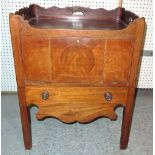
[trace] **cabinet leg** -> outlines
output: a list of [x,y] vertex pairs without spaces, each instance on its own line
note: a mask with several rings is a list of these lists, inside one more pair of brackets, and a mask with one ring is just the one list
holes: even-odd
[[22,128],[24,141],[25,149],[31,149],[32,145],[31,129],[30,117],[28,108],[26,107],[22,107],[21,110],[21,116]]
[[32,145],[31,129],[30,114],[29,108],[27,107],[25,98],[24,91],[23,89],[19,89],[18,95],[19,97],[19,99],[20,113],[22,126],[23,136],[25,147],[25,149],[31,149]]
[[130,88],[128,94],[126,106],[124,109],[123,115],[122,128],[121,134],[120,145],[120,149],[125,149],[127,148],[129,139],[131,126],[133,113],[134,107],[135,92],[135,88]]

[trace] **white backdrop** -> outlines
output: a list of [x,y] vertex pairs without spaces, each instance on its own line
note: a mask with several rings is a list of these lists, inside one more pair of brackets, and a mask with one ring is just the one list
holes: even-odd
[[[113,9],[117,7],[118,5],[118,0],[1,0],[2,10],[0,15],[2,20],[1,26],[2,42],[2,50],[1,54],[2,64],[2,74],[1,79],[2,83],[2,91],[16,91],[17,89],[15,77],[15,74],[13,62],[12,48],[11,44],[9,26],[9,13],[13,13],[21,8],[28,6],[31,4],[39,4],[39,5],[44,7],[57,6],[61,7],[72,6],[81,6],[93,8],[100,8],[102,7],[106,9]],[[153,48],[153,43],[152,38],[153,28],[152,19],[153,17],[152,0],[124,0],[123,3],[123,7],[135,13],[141,17],[145,17],[145,18],[147,25],[146,32],[146,36],[144,46],[144,50],[152,50]],[[150,56],[143,56],[142,59],[139,77],[137,87],[140,88],[152,88],[152,80],[153,76],[152,74],[153,58]]]

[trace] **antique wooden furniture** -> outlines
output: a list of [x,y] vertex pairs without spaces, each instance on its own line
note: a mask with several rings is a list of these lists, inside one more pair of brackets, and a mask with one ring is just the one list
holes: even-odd
[[69,7],[63,8],[53,7],[45,9],[37,5],[30,5],[29,8],[25,8],[20,10],[14,14],[10,14],[10,25],[15,66],[18,89],[19,102],[21,115],[23,133],[25,148],[30,150],[31,146],[31,136],[29,112],[28,108],[31,104],[36,105],[39,109],[36,115],[38,120],[48,116],[54,117],[66,123],[78,122],[85,123],[92,121],[99,117],[106,117],[115,120],[117,116],[114,111],[117,106],[123,106],[124,110],[120,146],[121,150],[127,147],[130,132],[134,102],[137,73],[144,28],[144,18],[140,18],[131,12],[127,11],[121,7],[109,11],[104,9],[92,9],[81,7]]

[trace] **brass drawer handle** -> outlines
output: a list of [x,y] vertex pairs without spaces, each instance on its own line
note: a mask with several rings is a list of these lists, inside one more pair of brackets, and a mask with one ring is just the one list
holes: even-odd
[[105,94],[104,92],[104,96],[106,100],[107,101],[111,101],[112,99],[113,98],[111,93],[110,92],[106,92]]
[[44,91],[43,93],[42,91],[42,98],[43,100],[47,100],[49,96],[49,95],[48,91]]

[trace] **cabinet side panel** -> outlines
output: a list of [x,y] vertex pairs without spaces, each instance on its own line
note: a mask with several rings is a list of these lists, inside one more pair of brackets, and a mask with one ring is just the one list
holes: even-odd
[[135,24],[135,38],[134,49],[132,62],[131,71],[130,84],[129,82],[130,87],[136,87],[137,81],[138,74],[137,76],[139,65],[141,52],[142,44],[144,37],[144,30],[145,22],[144,18],[142,18],[138,19],[134,24]]
[[32,146],[31,132],[30,121],[29,113],[27,107],[25,96],[25,87],[24,82],[25,78],[24,73],[22,61],[21,49],[20,36],[20,31],[21,25],[20,21],[19,16],[14,15],[10,15],[10,23],[11,37],[13,49],[14,63],[15,65],[16,77],[18,89],[18,96],[20,109],[20,113],[22,126],[23,136],[25,147],[26,149],[30,149]]
[[21,52],[20,37],[19,30],[20,32],[20,22],[19,17],[14,15],[10,15],[9,22],[10,25],[11,39],[13,51],[14,63],[16,75],[17,86],[19,87],[23,87],[24,85],[24,77],[25,79],[24,75],[22,61]]

